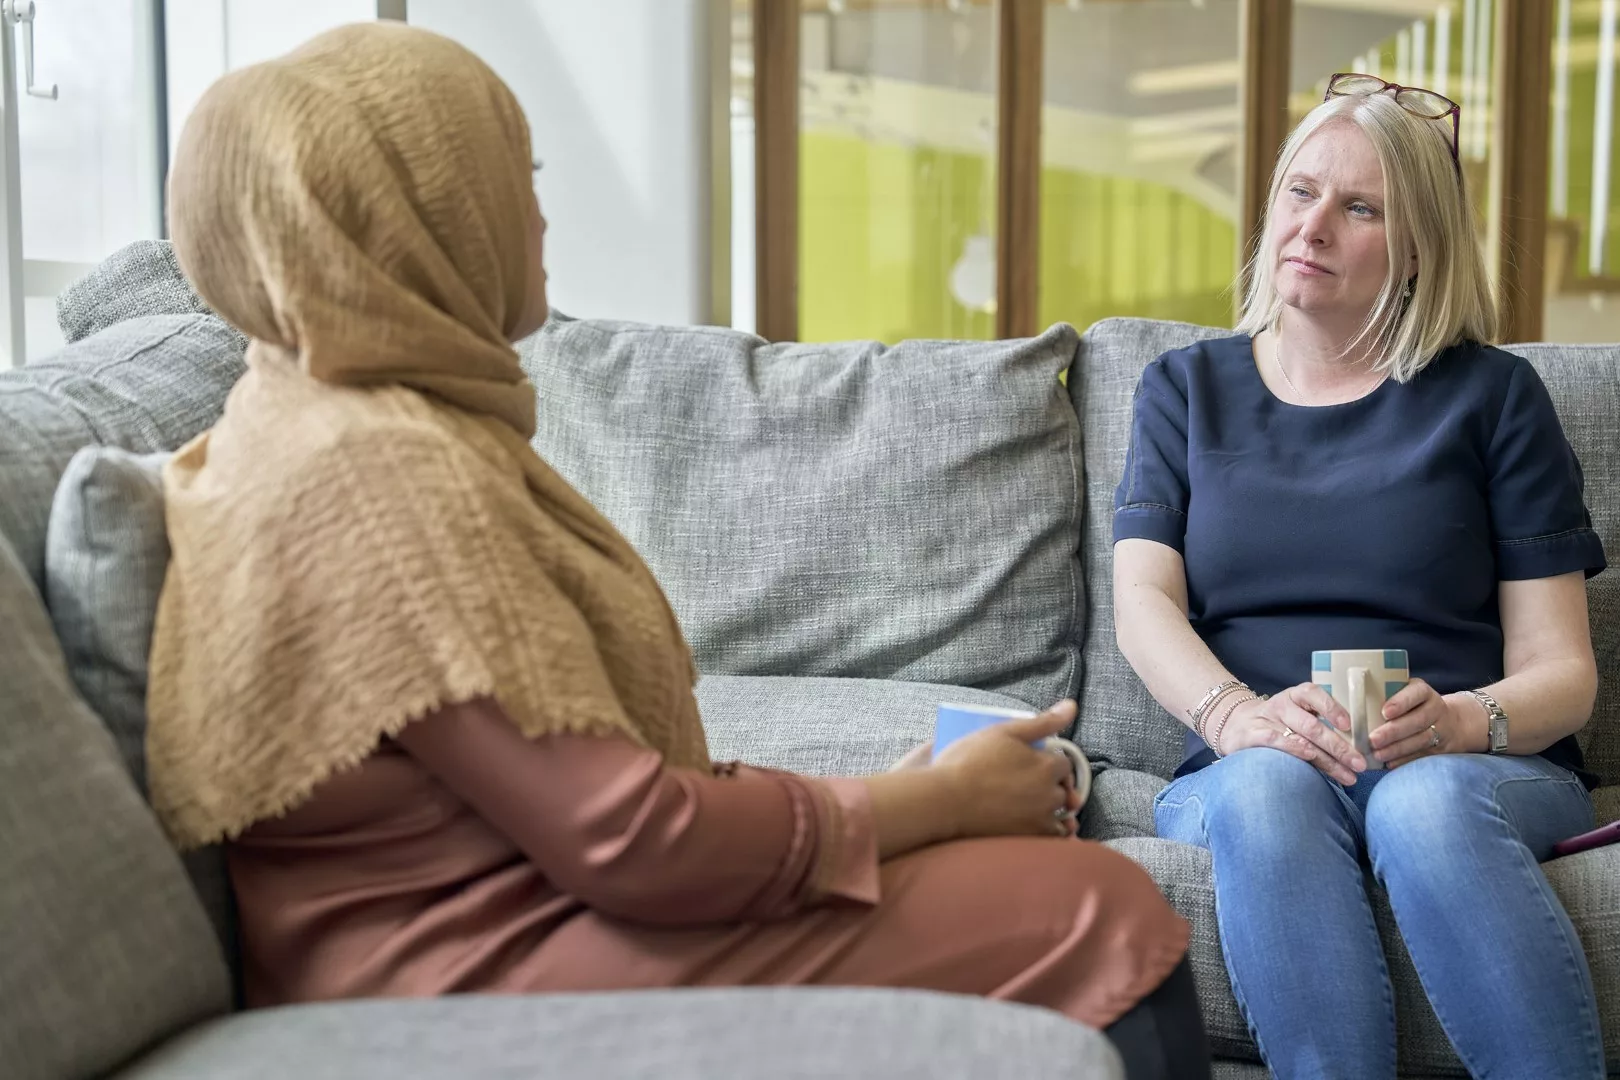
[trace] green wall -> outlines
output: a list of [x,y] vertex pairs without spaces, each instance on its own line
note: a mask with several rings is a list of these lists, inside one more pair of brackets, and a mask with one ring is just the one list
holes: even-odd
[[[993,314],[965,310],[949,292],[949,276],[969,236],[993,229],[994,181],[989,162],[981,156],[871,142],[835,133],[805,132],[801,142],[800,300],[802,340],[819,341],[870,338],[893,343],[904,338],[988,338],[994,335]],[[1233,302],[1227,292],[1234,272],[1235,226],[1193,200],[1160,184],[1048,168],[1042,174],[1040,323],[1068,321],[1080,328],[1108,315],[1137,315],[1230,325]]]

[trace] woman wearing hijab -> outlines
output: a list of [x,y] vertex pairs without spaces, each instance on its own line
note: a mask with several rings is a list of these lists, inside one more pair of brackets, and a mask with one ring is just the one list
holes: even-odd
[[544,322],[543,222],[532,188],[528,127],[515,97],[483,63],[447,38],[379,22],[329,32],[287,57],[228,75],[207,92],[183,131],[170,184],[174,246],[188,278],[219,314],[252,337],[247,369],[216,427],[177,453],[164,476],[172,557],[159,608],[151,659],[149,754],[155,809],[181,848],[224,841],[240,909],[247,999],[252,1006],[348,997],[730,985],[887,985],[961,992],[1047,1006],[1115,1035],[1137,1075],[1207,1075],[1207,1055],[1185,961],[1188,931],[1140,868],[1102,846],[1072,840],[1075,797],[1065,763],[1028,745],[1072,720],[1072,702],[958,742],[936,764],[863,779],[819,779],[710,761],[692,689],[696,673],[674,616],[650,573],[621,535],[530,449],[537,400],[510,344]]

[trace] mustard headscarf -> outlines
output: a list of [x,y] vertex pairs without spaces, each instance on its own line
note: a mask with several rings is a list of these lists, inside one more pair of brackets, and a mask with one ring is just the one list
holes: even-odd
[[689,652],[663,595],[640,559],[613,527],[530,449],[536,398],[508,341],[522,326],[537,266],[529,237],[536,222],[527,124],[513,94],[485,64],[449,39],[398,24],[370,23],[331,31],[284,58],[229,74],[208,91],[185,126],[169,181],[174,248],[189,280],[213,309],[252,338],[247,368],[216,427],[177,452],[164,475],[171,558],[157,614],[150,665],[148,750],[153,807],[179,847],[214,843],[299,805],[324,778],[369,756],[383,738],[441,706],[491,695],[526,736],[568,732],[626,736],[678,765],[708,765]]

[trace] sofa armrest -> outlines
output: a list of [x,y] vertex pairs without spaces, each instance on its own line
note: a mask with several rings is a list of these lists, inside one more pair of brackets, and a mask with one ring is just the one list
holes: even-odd
[[348,1002],[250,1012],[200,1026],[120,1074],[116,1080],[507,1080],[614,1080],[657,1076],[662,1080],[840,1077],[855,1080],[1052,1077],[1125,1080],[1120,1058],[1105,1036],[1045,1009],[922,991],[767,988],[657,991]]

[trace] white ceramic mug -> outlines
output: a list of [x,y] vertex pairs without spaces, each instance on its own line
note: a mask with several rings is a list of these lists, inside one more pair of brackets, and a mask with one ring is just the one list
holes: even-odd
[[1369,650],[1320,650],[1312,652],[1311,681],[1329,693],[1350,714],[1351,730],[1346,736],[1366,760],[1369,771],[1383,769],[1383,764],[1376,759],[1370,741],[1370,733],[1383,723],[1382,709],[1387,700],[1406,686],[1410,680],[1408,655],[1405,649],[1373,649]]

